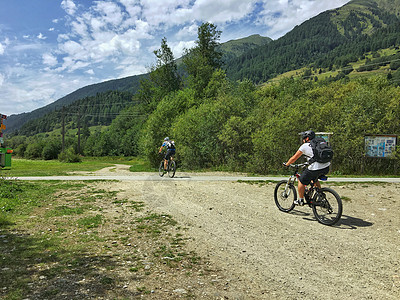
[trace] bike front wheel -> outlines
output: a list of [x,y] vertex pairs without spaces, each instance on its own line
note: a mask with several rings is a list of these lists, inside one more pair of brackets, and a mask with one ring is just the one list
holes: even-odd
[[318,222],[322,224],[331,226],[338,222],[341,217],[342,213],[342,202],[340,197],[337,192],[329,188],[321,188],[316,194],[313,201],[312,206],[313,213]]
[[296,189],[293,185],[286,180],[283,180],[276,185],[274,192],[274,196],[275,204],[277,205],[278,209],[284,212],[289,212],[294,209],[295,205],[293,201],[297,199],[297,194]]
[[175,174],[176,170],[176,165],[175,160],[174,162],[173,160],[169,162],[168,175],[171,178],[173,178]]
[[165,173],[164,172],[164,161],[161,161],[159,168],[159,176],[162,177],[163,177]]

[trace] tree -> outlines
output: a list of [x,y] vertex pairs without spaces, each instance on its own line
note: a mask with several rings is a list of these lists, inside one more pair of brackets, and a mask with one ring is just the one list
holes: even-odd
[[168,45],[165,36],[161,42],[161,48],[153,51],[157,59],[156,63],[150,69],[149,77],[140,81],[140,85],[137,93],[134,97],[143,104],[142,110],[147,113],[155,110],[158,103],[167,95],[172,92],[177,91],[182,87],[182,80],[178,72],[176,63],[172,52]]
[[221,68],[222,64],[221,57],[222,59],[222,52],[217,49],[220,44],[219,41],[221,33],[214,24],[208,23],[203,23],[198,29],[198,39],[196,42],[198,51],[201,56],[206,60],[209,65],[215,69]]
[[150,74],[150,79],[159,90],[159,92],[163,97],[171,92],[179,90],[181,87],[181,79],[179,75],[177,70],[177,66],[172,52],[168,45],[165,36],[161,42],[161,48],[152,52],[157,56],[157,61],[156,65],[152,67],[152,71]]
[[194,89],[196,93],[196,97],[201,98],[204,90],[207,86],[215,70],[221,68],[222,64],[222,54],[218,49],[221,31],[218,31],[216,26],[210,23],[203,23],[198,29],[198,39],[196,42],[197,46],[185,52],[184,61],[188,75],[188,79],[189,87]]

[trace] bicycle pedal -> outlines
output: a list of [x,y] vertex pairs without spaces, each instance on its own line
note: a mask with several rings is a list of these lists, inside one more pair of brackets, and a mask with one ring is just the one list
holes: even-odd
[[304,206],[305,203],[304,200],[296,200],[295,199],[294,204],[300,206]]

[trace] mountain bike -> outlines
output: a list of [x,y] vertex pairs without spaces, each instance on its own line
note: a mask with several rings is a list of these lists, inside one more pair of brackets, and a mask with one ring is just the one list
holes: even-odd
[[164,157],[160,163],[159,170],[159,176],[162,177],[167,173],[170,178],[173,178],[175,174],[176,170],[176,164],[172,157],[173,156],[169,157],[167,164],[167,169],[164,169],[164,163],[165,159]]
[[[305,204],[312,208],[313,213],[318,222],[322,224],[331,226],[338,222],[342,214],[342,202],[340,197],[337,192],[330,188],[325,187],[321,188],[314,186],[314,182],[311,182],[309,186],[306,187],[305,195],[304,196]],[[295,184],[296,180],[300,177],[299,169],[309,165],[306,163],[301,164],[293,164],[289,166],[295,168],[293,173],[288,180],[283,180],[278,183],[277,184],[274,191],[274,197],[275,203],[279,209],[284,212],[290,212],[295,208],[294,200],[297,200],[297,190]],[[319,180],[326,181],[327,177],[324,175],[318,178]]]

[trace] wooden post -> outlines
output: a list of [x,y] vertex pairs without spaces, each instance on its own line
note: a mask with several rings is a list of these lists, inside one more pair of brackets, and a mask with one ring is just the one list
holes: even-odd
[[61,131],[62,137],[62,152],[64,152],[65,148],[65,108],[63,105],[62,110],[62,127]]
[[78,119],[77,121],[78,131],[77,135],[78,133],[78,139],[77,150],[77,154],[81,155],[79,154],[81,154],[80,147],[81,142],[80,131],[80,108],[78,108]]

